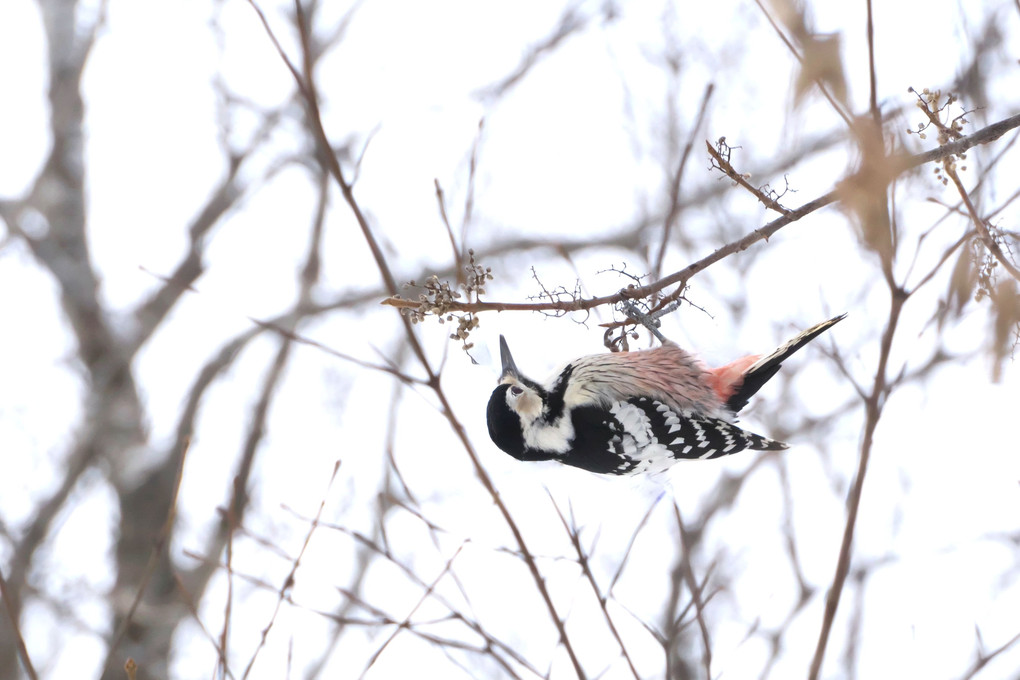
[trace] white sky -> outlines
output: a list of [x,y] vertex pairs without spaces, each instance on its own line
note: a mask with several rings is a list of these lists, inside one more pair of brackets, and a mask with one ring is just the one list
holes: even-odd
[[[620,2],[622,17],[610,25],[596,20],[539,64],[508,97],[492,105],[477,93],[513,70],[528,46],[548,35],[563,10],[560,3],[367,0],[319,72],[327,131],[357,154],[372,135],[356,188],[359,200],[393,251],[391,262],[401,279],[449,262],[449,246],[435,207],[434,178],[443,183],[455,225],[460,222],[471,146],[484,116],[473,245],[519,234],[574,240],[613,232],[662,207],[666,81],[655,58],[668,34],[687,47],[678,99],[689,123],[708,81],[717,85],[707,139],[724,135],[758,165],[809,135],[840,128],[832,112],[818,104],[790,113],[791,59],[752,3]],[[1016,531],[1020,510],[1016,367],[1008,363],[1001,384],[990,384],[991,366],[980,353],[939,370],[930,381],[895,392],[879,428],[858,524],[854,564],[896,556],[867,581],[858,677],[956,677],[972,662],[976,628],[990,650],[1020,629],[1017,551],[993,536]],[[185,227],[224,171],[212,81],[217,72],[236,95],[270,108],[288,98],[293,84],[247,2],[227,0],[218,7],[223,33],[210,30],[211,2],[145,3],[115,0],[86,72],[89,238],[105,301],[124,314],[161,282],[139,268],[168,274],[187,248]],[[845,310],[851,315],[819,344],[839,344],[859,382],[871,379],[887,300],[843,215],[830,208],[780,232],[752,263],[742,291],[721,265],[694,280],[693,299],[715,317],[690,311],[666,321],[665,333],[717,362],[769,349],[802,324]],[[254,192],[211,236],[207,273],[136,361],[155,449],[168,444],[194,373],[225,340],[291,305],[316,195],[305,171],[291,165]],[[262,447],[250,528],[294,552],[308,525],[282,508],[314,515],[336,458],[344,462],[328,501],[330,521],[368,532],[377,492],[391,383],[307,346],[295,350]],[[430,580],[465,541],[457,562],[474,614],[558,679],[573,675],[524,570],[497,549],[512,543],[428,395],[403,394],[395,456],[428,517],[446,530],[438,547],[415,519],[398,513],[387,526],[396,551]],[[444,381],[480,455],[537,554],[591,674],[627,677],[575,565],[551,557],[571,554],[546,492],[573,509],[587,541],[601,535],[593,563],[608,584],[619,554],[660,487],[512,460],[489,444],[482,416],[495,368],[474,366],[451,344]],[[8,322],[0,356],[0,508],[7,527],[19,527],[52,484],[81,410],[73,341],[59,315],[54,286],[20,243],[7,241],[0,250],[0,315]],[[757,677],[768,652],[762,638],[746,634],[754,621],[779,627],[797,596],[781,534],[782,496],[770,462],[705,536],[706,548],[722,547],[733,588],[712,603],[714,675],[729,678]],[[58,620],[47,605],[29,610],[23,629],[46,678],[87,677],[101,661],[116,500],[97,473],[84,480],[73,512],[64,517],[38,577],[39,586],[75,596],[77,625]],[[784,454],[804,575],[817,592],[791,623],[773,677],[802,676],[811,656],[846,514],[842,499],[856,464],[862,418],[859,408],[833,427],[824,455],[809,441]],[[208,395],[187,464],[174,549],[182,562],[212,528],[276,340],[256,341]],[[946,2],[876,3],[880,102],[910,108],[908,89],[953,81],[988,4]],[[34,2],[6,0],[0,8],[0,200],[18,197],[29,187],[46,154],[45,46]],[[297,607],[285,607],[251,677],[283,678],[289,652],[298,678],[328,639],[328,623],[307,609],[332,611],[353,572],[354,545],[348,536],[322,529],[313,542],[294,590]],[[519,366],[540,378],[577,354],[600,351],[602,330],[531,315],[488,315],[474,342],[494,348],[498,332],[507,333]],[[636,616],[656,626],[674,556],[669,498],[659,501],[615,596]],[[544,283],[571,285],[578,272],[591,293],[619,289],[620,279],[595,273],[621,262],[622,250],[579,254],[573,268],[531,252],[487,263],[498,271],[489,298],[516,301],[536,292],[529,266],[540,266]],[[379,278],[348,212],[336,201],[327,223],[323,298],[376,288]],[[393,349],[394,314],[371,305],[367,313],[335,315],[305,330],[315,340],[370,361]],[[817,3],[815,18],[819,32],[840,32],[855,110],[863,111],[867,94],[862,3]],[[790,361],[799,407],[816,416],[853,397],[816,347]],[[740,236],[768,218],[736,190],[726,200],[684,217],[701,256],[718,246],[713,229]],[[754,463],[746,456],[674,469],[667,491],[688,514],[721,476]],[[274,603],[272,595],[239,583],[234,594],[246,611],[233,622],[235,673],[244,668]],[[907,306],[892,365],[926,359],[934,340],[928,321],[940,284]],[[405,633],[367,677],[388,678],[452,667],[441,654]],[[848,165],[839,147],[790,174],[793,206],[830,190]],[[406,615],[422,593],[382,563],[365,589],[396,618]],[[333,656],[324,677],[356,677],[388,632],[352,632]],[[186,624],[173,677],[210,677],[216,653],[194,624]],[[616,621],[648,678],[662,673],[661,649],[621,607]],[[249,541],[238,541],[234,563],[277,584],[288,566]],[[978,307],[949,335],[956,352],[980,351],[990,325]],[[243,173],[251,178],[285,152],[302,149],[290,122]],[[845,592],[823,676],[839,678],[852,595]],[[767,387],[744,422],[755,432],[798,420],[769,408]],[[199,608],[206,629],[220,631],[226,581],[220,577]],[[1020,91],[1015,62],[990,65],[993,95]],[[690,192],[718,182],[697,146],[684,186]],[[448,327],[430,321],[418,329],[432,359],[442,358]],[[907,216],[910,250],[938,210],[913,204]],[[1013,677],[1020,658],[1016,650],[979,677]],[[927,177],[912,185],[915,196],[953,198]],[[974,129],[1014,112],[1001,106],[973,115]],[[293,55],[278,7],[260,2]],[[1017,12],[1002,8],[1002,31],[1015,37]],[[247,140],[253,122],[238,116],[233,144]],[[1012,192],[1017,162],[1011,158],[999,196]],[[723,301],[746,298],[746,313],[735,319]],[[665,266],[679,268],[691,259],[674,248]],[[464,597],[446,580],[438,590],[460,605]],[[0,564],[11,548],[0,540]]]

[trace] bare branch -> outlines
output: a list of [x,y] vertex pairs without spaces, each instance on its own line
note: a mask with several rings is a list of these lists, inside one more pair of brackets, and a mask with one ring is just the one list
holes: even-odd
[[768,208],[786,216],[792,212],[783,206],[771,195],[758,188],[752,186],[747,180],[747,176],[738,172],[731,164],[730,159],[732,148],[726,142],[725,137],[720,137],[717,141],[715,146],[706,141],[706,148],[713,161],[713,167],[720,170],[735,183],[742,187],[754,196],[757,200]]
[[581,545],[579,532],[573,522],[569,523],[553,497],[547,488],[547,493],[566,532],[575,551],[578,563],[599,605],[608,628],[619,646],[622,655],[635,679],[640,680],[640,676],[607,608],[607,597],[600,590],[591,569],[588,558]]
[[[828,591],[821,629],[808,675],[809,680],[818,680],[831,630],[849,569],[852,555],[853,538],[863,491],[863,487],[874,440],[874,434],[881,416],[889,388],[888,375],[888,364],[893,341],[903,306],[910,295],[890,283],[891,303],[885,328],[883,332],[878,363],[872,388],[864,401],[865,411],[865,421],[857,471],[847,503],[847,514],[833,582]],[[894,253],[888,252],[883,257],[891,259]]]
[[[416,358],[428,376],[428,383],[440,401],[444,413],[468,455],[480,479],[492,498],[511,531],[551,618],[559,633],[559,637],[579,678],[586,677],[576,653],[533,556],[527,546],[523,536],[478,458],[463,427],[456,418],[440,383],[439,377],[433,370],[406,316],[401,315],[408,341]],[[360,228],[362,234],[371,251],[377,267],[392,297],[397,294],[397,286],[384,255],[344,175],[334,154],[330,152],[331,148],[319,114],[318,99],[311,73],[301,75],[281,47],[264,15],[253,0],[248,3],[255,9],[269,37],[297,83],[308,109],[307,117],[327,169],[339,187]],[[304,21],[299,20],[303,50],[307,54],[309,50],[309,40]],[[295,13],[300,19],[303,11],[299,0],[295,0]]]
[[183,470],[190,441],[186,441],[176,460],[176,473],[169,508],[161,529],[152,548],[149,559],[142,576],[138,581],[137,590],[131,604],[122,618],[120,624],[111,641],[107,650],[106,663],[103,670],[104,674],[109,670],[117,657],[117,649],[127,633],[129,627],[136,611],[146,593],[148,585],[157,568],[169,541],[176,519],[177,499],[183,475]]
[[290,571],[277,590],[277,600],[273,611],[268,622],[262,630],[260,640],[249,661],[241,678],[247,678],[252,670],[259,654],[265,644],[268,634],[272,628],[282,605],[293,585],[296,573],[311,541],[312,536],[319,526],[321,517],[325,509],[327,499],[334,483],[341,464],[339,459],[334,465],[314,519],[310,523],[302,544],[298,552],[292,560]]
[[[673,285],[684,284],[691,278],[705,269],[731,255],[745,250],[758,241],[767,240],[782,228],[840,199],[840,192],[835,190],[806,203],[794,210],[787,210],[784,215],[732,242],[682,269],[644,286],[630,286],[611,295],[573,300],[568,302],[517,303],[481,301],[473,302],[451,302],[448,310],[459,312],[508,311],[555,311],[568,312],[589,310],[604,305],[614,305],[625,300],[641,299],[656,294]],[[896,176],[920,165],[964,152],[973,146],[993,141],[1009,130],[1020,126],[1020,113],[966,137],[928,152],[905,157],[887,156],[890,176]],[[392,295],[381,303],[401,309],[413,309],[419,306],[417,302]]]
[[39,680],[37,675],[20,629],[17,613],[17,609],[8,591],[7,582],[3,575],[2,570],[0,570],[0,599],[14,635],[17,644],[18,654],[23,667],[31,680]]
[[997,648],[989,652],[980,652],[972,665],[961,678],[961,680],[970,680],[979,674],[983,668],[1001,654],[1008,651],[1020,642],[1020,633],[1019,633]]
[[673,174],[670,186],[670,204],[663,222],[662,235],[656,257],[652,267],[653,276],[657,278],[661,275],[663,262],[673,228],[681,212],[680,190],[688,160],[693,149],[695,137],[702,128],[708,108],[714,89],[714,85],[710,83],[704,91],[698,113],[691,128],[688,140],[684,147],[676,170]]
[[948,163],[944,173],[955,185],[967,209],[973,223],[982,242],[987,249],[1013,278],[1020,282],[1020,270],[1007,258],[999,244],[991,234],[985,221],[978,213],[954,166]]
[[691,553],[693,546],[689,536],[678,505],[674,500],[673,506],[674,514],[679,532],[682,554],[680,562],[683,570],[683,576],[689,588],[703,644],[703,654],[702,659],[704,667],[706,680],[712,680],[711,664],[712,660],[712,654],[710,637],[704,615],[705,602],[703,601],[701,589],[694,574]]

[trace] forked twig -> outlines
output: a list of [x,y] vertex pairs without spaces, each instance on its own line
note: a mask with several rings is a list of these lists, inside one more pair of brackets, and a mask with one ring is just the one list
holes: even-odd
[[[465,429],[456,417],[441,384],[439,376],[434,370],[412,328],[411,322],[405,315],[401,315],[408,343],[427,377],[426,383],[433,391],[440,404],[440,408],[470,459],[479,479],[491,497],[511,532],[551,619],[578,678],[585,679],[586,675],[542,575],[521,531],[481,463],[468,437]],[[311,73],[302,74],[284,51],[264,14],[254,0],[248,0],[285,65],[291,73],[308,109],[307,118],[317,144],[322,152],[320,156],[339,188],[358,225],[363,237],[368,245],[378,270],[391,296],[397,296],[398,287],[385,256],[333,152],[320,115],[318,97]],[[294,4],[303,52],[307,55],[311,50],[311,41],[300,0],[295,0]]]

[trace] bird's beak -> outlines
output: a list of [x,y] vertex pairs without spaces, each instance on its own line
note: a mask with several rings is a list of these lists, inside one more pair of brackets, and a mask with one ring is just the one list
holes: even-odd
[[508,376],[520,379],[521,375],[513,359],[506,341],[503,335],[500,335],[500,349],[502,368],[500,376],[501,381]]

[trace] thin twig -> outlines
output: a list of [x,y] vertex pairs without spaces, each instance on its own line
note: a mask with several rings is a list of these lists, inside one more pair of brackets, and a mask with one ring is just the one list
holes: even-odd
[[872,0],[866,0],[867,20],[866,25],[868,52],[869,76],[869,111],[871,112],[873,121],[876,127],[880,128],[882,123],[881,112],[878,105],[877,84],[877,72],[875,60],[875,51],[874,28]]
[[706,140],[706,147],[709,154],[715,163],[714,167],[720,170],[735,183],[742,187],[757,198],[757,200],[768,208],[783,215],[789,215],[790,211],[782,205],[774,198],[760,189],[751,185],[744,174],[739,173],[732,165],[728,157],[729,151],[723,139],[716,143],[726,151],[726,156]]
[[607,594],[611,594],[616,584],[621,577],[638,536],[642,530],[646,527],[653,510],[663,496],[661,493],[652,503],[646,512],[636,526],[623,553],[623,556],[619,564],[607,590]]
[[879,360],[872,389],[865,402],[866,419],[857,472],[848,500],[848,510],[833,582],[828,591],[821,629],[809,672],[808,680],[817,680],[842,592],[849,569],[855,528],[875,432],[881,416],[888,390],[887,369],[893,340],[902,308],[910,294],[893,287],[888,320],[882,337]]
[[6,580],[3,575],[2,570],[0,570],[0,595],[12,629],[16,639],[18,654],[26,673],[31,680],[38,680],[38,676],[33,665],[22,634],[20,628],[14,605],[8,592]]
[[396,626],[390,635],[370,657],[368,662],[359,677],[363,679],[385,650],[401,631],[407,629],[412,629],[411,618],[430,597],[438,584],[451,571],[454,560],[458,557],[466,543],[462,543],[454,552],[446,563],[444,567],[428,586],[417,602],[403,619]]
[[[448,311],[457,312],[507,311],[573,312],[590,310],[603,305],[614,305],[625,300],[644,298],[676,284],[682,284],[708,267],[729,256],[747,249],[758,241],[767,240],[782,228],[824,207],[839,201],[841,195],[836,189],[815,199],[724,246],[686,267],[649,284],[627,288],[606,296],[547,302],[514,303],[490,301],[450,302]],[[906,156],[890,156],[889,177],[897,176],[919,166],[951,155],[963,153],[971,147],[993,141],[1012,129],[1020,127],[1020,113],[986,127],[969,136],[927,152]],[[419,302],[392,295],[381,303],[401,309],[413,309],[419,306]]]
[[680,190],[686,167],[695,143],[695,139],[702,127],[714,89],[714,83],[706,86],[698,113],[691,128],[689,138],[684,148],[675,173],[672,178],[670,189],[670,204],[667,214],[664,219],[661,239],[657,255],[652,270],[654,276],[660,276],[665,255],[674,225],[681,211]]
[[640,680],[640,676],[607,608],[607,596],[602,594],[591,570],[588,557],[581,546],[579,533],[575,526],[569,523],[550,492],[546,490],[576,553],[578,562],[595,596],[610,631],[620,648],[622,655],[635,679]]
[[[220,642],[217,638],[206,626],[201,619],[194,601],[194,597],[183,581],[179,573],[175,570],[173,574],[174,583],[187,609],[204,636],[219,656],[224,657],[225,656],[220,648]],[[232,671],[228,665],[224,669],[226,673],[224,677],[233,680],[234,676]]]
[[[805,68],[805,60],[790,39],[776,22],[761,0],[754,0],[775,32],[801,66],[801,68]],[[841,117],[848,128],[853,128],[852,118],[841,103],[837,101],[823,80],[815,77],[813,81],[830,104],[835,112]]]
[[445,203],[445,195],[438,179],[434,179],[435,191],[441,220],[445,228],[451,244],[455,266],[457,281],[461,285],[464,281],[464,274],[461,264],[462,258],[461,249],[457,242],[450,223]]
[[321,517],[325,509],[327,499],[335,481],[342,461],[337,460],[334,464],[330,478],[327,484],[314,519],[311,521],[300,549],[291,562],[291,568],[280,586],[276,589],[277,595],[277,600],[269,621],[262,630],[259,644],[254,651],[242,675],[242,679],[249,677],[260,651],[265,645],[268,635],[274,624],[281,607],[294,583],[298,568],[315,532],[319,526]]
[[969,195],[952,164],[947,163],[943,173],[953,181],[966,207],[981,240],[984,245],[1015,280],[1020,281],[1020,270],[1006,256],[999,245],[991,235],[985,222],[980,216]]
[[[428,591],[429,597],[451,612],[451,617],[463,623],[472,631],[485,640],[487,646],[491,649],[500,651],[531,672],[538,675],[537,670],[510,645],[494,637],[483,629],[481,625],[456,607],[450,600],[427,583],[408,565],[398,559],[383,545],[362,534],[347,527],[320,521],[317,525],[322,529],[336,531],[350,537],[359,545],[393,565],[424,592]],[[338,589],[349,601],[377,614],[381,617],[385,617],[384,613],[378,612],[369,604],[365,602],[351,589]],[[346,618],[342,615],[314,610],[318,614],[339,622]],[[310,522],[315,521],[284,505],[283,509],[303,521]],[[405,507],[401,507],[423,522],[432,530],[439,530],[419,514]],[[273,544],[261,537],[251,536],[258,544],[273,548]],[[273,589],[268,584],[252,581],[259,587]],[[455,572],[450,571],[450,576],[455,579]],[[398,623],[387,618],[388,623]]]
[[989,653],[980,653],[970,668],[961,678],[961,680],[970,680],[976,676],[988,663],[1020,642],[1020,633],[1019,633],[999,647]]
[[[441,385],[439,375],[435,373],[407,317],[401,316],[408,342],[420,365],[428,377],[427,383],[439,400],[441,409],[470,459],[478,477],[498,508],[512,534],[556,629],[578,677],[584,680],[586,676],[532,553],[528,548],[523,535],[481,463],[461,423],[457,419]],[[247,0],[255,11],[281,59],[291,73],[308,109],[307,119],[321,152],[322,159],[339,188],[359,227],[363,237],[368,245],[378,270],[391,296],[396,296],[398,288],[384,254],[340,167],[322,123],[314,81],[310,73],[301,74],[284,51],[264,14],[253,0]],[[312,48],[304,19],[304,11],[299,0],[294,0],[295,13],[298,18],[302,48],[306,54]]]
[[695,609],[695,616],[701,633],[703,645],[703,655],[702,659],[706,675],[706,680],[712,680],[711,666],[712,658],[711,643],[707,625],[704,616],[704,603],[702,598],[701,589],[694,574],[691,556],[691,543],[678,504],[674,501],[673,505],[675,517],[680,535],[681,549],[683,553],[681,560],[684,578],[687,582]]

